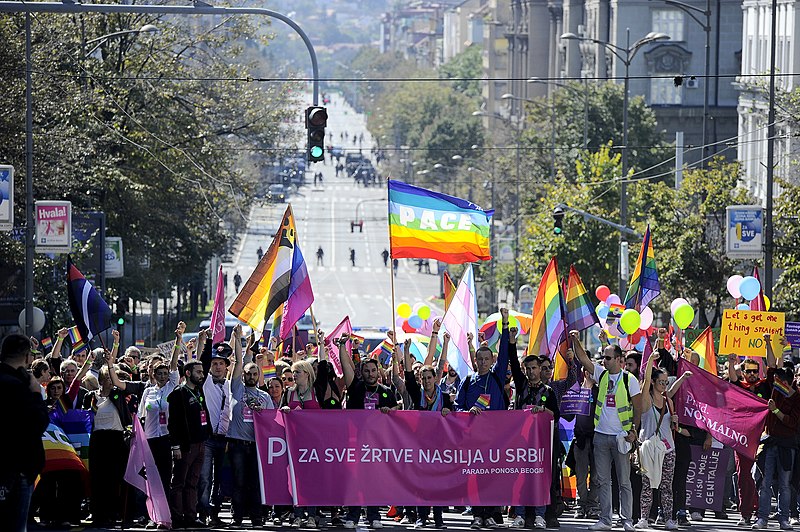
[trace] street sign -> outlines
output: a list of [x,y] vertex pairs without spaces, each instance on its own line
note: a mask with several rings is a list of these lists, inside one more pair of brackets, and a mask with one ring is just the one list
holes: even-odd
[[14,187],[14,167],[7,165],[0,165],[0,230],[5,231],[11,231],[13,228],[13,223]]
[[762,244],[763,232],[763,207],[756,205],[738,205],[726,207],[726,255],[731,258],[742,259],[757,259],[763,256]]
[[72,232],[71,201],[36,201],[35,206],[36,230],[36,253],[43,253],[66,254],[72,251]]
[[104,254],[106,278],[119,278],[124,277],[123,245],[121,237],[105,237],[105,252]]

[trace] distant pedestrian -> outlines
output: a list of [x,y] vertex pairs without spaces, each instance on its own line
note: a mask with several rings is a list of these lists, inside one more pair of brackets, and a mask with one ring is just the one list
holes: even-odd
[[227,294],[228,284],[228,277],[227,273],[224,273],[223,276],[223,280],[224,290]]
[[349,248],[350,256],[350,260],[353,267],[355,267],[355,249],[351,248]]
[[319,246],[317,252],[316,251],[317,261],[317,265],[319,266],[323,266],[323,260],[324,252],[322,246]]
[[318,180],[318,173],[314,173],[314,178],[313,176],[314,182],[314,186],[317,186]]
[[257,255],[259,263],[262,258],[264,253],[263,250],[261,246],[259,246],[257,250]]
[[425,259],[423,263],[423,267],[424,273],[429,274],[431,274],[430,263],[429,259]]
[[242,281],[242,279],[238,271],[237,271],[234,277],[234,284],[237,295],[239,293],[239,289]]
[[394,260],[393,258],[393,272],[396,277],[398,272],[399,266],[399,260],[395,258]]
[[322,185],[323,181],[323,173],[321,172],[319,172],[319,184]]
[[388,267],[388,261],[390,254],[390,252],[386,249],[385,248],[381,254],[383,261],[385,267]]

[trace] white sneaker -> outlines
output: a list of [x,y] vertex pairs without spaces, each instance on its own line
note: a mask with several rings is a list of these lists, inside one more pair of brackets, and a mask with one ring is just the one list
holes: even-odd
[[355,529],[356,527],[355,522],[351,520],[345,520],[343,526],[344,528],[349,529]]
[[483,520],[479,517],[475,517],[472,522],[470,526],[471,529],[481,529],[483,526]]
[[690,520],[699,522],[703,520],[703,517],[701,513],[697,512],[692,512],[690,515]]
[[499,526],[494,519],[490,517],[490,518],[485,519],[484,523],[484,527],[487,528],[499,528]]
[[380,520],[373,520],[371,524],[371,528],[376,529],[381,529],[383,528],[383,524],[382,523]]
[[594,524],[589,527],[589,530],[594,531],[608,531],[612,530],[612,525],[605,522],[601,520],[599,520]]
[[665,526],[667,531],[668,530],[678,530],[679,528],[678,524],[673,520],[671,519],[667,521]]
[[623,524],[623,530],[626,532],[634,532],[635,529],[633,524],[630,520],[626,520]]
[[516,516],[516,517],[513,522],[512,521],[511,527],[516,528],[524,528],[525,525],[525,521],[524,517],[520,516]]
[[314,517],[310,517],[306,520],[305,524],[306,528],[317,528],[317,525],[316,520]]
[[541,516],[536,516],[535,519],[534,524],[534,528],[537,529],[543,529],[547,528],[546,522],[544,518]]
[[790,524],[793,525],[800,525],[800,518],[794,517],[790,519]]
[[646,530],[650,528],[650,525],[647,520],[648,519],[642,518],[633,526],[637,530]]

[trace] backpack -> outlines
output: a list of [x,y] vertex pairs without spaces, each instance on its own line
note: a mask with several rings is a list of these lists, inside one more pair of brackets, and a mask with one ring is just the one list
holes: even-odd
[[[508,410],[510,403],[510,399],[504,390],[504,386],[501,382],[499,377],[491,370],[489,373],[497,384],[500,390],[504,400],[505,409]],[[464,397],[466,398],[468,393],[470,384],[472,379],[471,376],[465,380],[463,385],[464,389]]]

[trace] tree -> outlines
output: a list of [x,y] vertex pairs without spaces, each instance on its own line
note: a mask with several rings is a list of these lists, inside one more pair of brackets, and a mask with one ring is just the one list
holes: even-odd
[[775,288],[773,307],[787,313],[787,320],[797,321],[800,317],[800,244],[800,219],[797,214],[800,210],[800,186],[781,180],[779,184],[783,189],[783,193],[776,198],[774,218],[776,227],[775,258],[775,265],[784,270],[778,279]]

